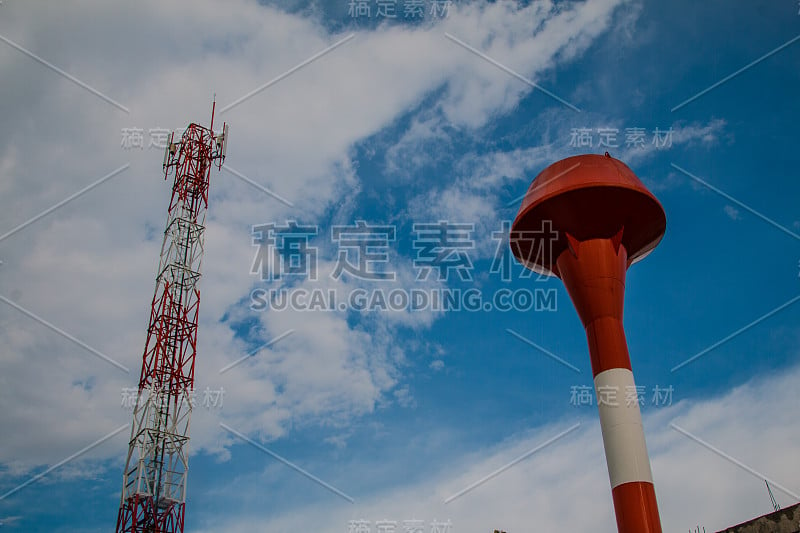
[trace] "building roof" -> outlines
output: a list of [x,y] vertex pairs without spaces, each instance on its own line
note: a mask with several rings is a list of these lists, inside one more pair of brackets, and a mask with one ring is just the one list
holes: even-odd
[[717,533],[800,533],[800,502],[793,505],[720,531]]

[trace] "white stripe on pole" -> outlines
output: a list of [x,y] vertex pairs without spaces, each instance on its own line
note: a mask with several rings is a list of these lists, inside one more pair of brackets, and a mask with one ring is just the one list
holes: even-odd
[[624,483],[633,482],[652,482],[652,475],[643,431],[637,391],[631,369],[615,368],[600,372],[595,378],[595,387],[597,396],[601,427],[610,480],[612,489]]

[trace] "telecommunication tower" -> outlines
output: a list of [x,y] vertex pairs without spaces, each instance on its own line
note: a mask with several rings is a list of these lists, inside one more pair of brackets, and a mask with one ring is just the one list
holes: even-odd
[[163,163],[165,178],[174,177],[144,352],[123,481],[116,528],[117,533],[183,532],[184,527],[190,415],[192,410],[200,292],[198,286],[203,248],[203,238],[211,169],[215,164],[221,169],[227,146],[228,131],[226,123],[218,135],[213,132],[214,103],[210,128],[193,123],[187,127],[179,141],[175,141],[173,133],[169,136]]

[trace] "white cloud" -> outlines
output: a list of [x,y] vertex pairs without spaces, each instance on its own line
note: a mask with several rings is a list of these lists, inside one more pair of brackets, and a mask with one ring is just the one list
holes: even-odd
[[[0,105],[6,133],[0,139],[0,226],[5,232],[128,162],[130,168],[0,243],[0,292],[131,369],[127,375],[6,305],[0,303],[0,374],[1,424],[10,430],[0,453],[0,463],[14,463],[16,471],[58,461],[131,419],[121,405],[121,391],[137,383],[169,187],[160,177],[161,151],[147,147],[150,128],[179,128],[192,120],[207,124],[211,95],[216,91],[219,109],[346,36],[329,33],[313,20],[243,0],[228,2],[223,10],[214,0],[172,4],[151,0],[118,6],[88,0],[43,6],[27,3],[4,4],[1,33],[129,108],[129,115],[4,43],[0,43],[0,71],[7,91]],[[289,208],[226,172],[213,172],[203,272],[197,388],[224,386],[227,392],[222,412],[198,409],[192,425],[193,449],[222,450],[231,439],[218,428],[219,414],[242,430],[270,439],[284,434],[292,423],[341,423],[370,411],[400,383],[404,353],[392,343],[393,327],[425,327],[435,315],[398,313],[354,327],[343,314],[272,313],[259,316],[265,340],[291,328],[298,332],[218,380],[215,371],[250,350],[221,317],[235,316],[254,281],[248,274],[252,253],[249,225],[291,218],[316,219],[332,208],[345,208],[351,191],[359,187],[349,154],[355,142],[384,128],[433,91],[445,88],[439,107],[444,119],[460,127],[474,128],[511,109],[530,88],[443,37],[448,31],[531,78],[582,51],[608,27],[618,0],[595,0],[565,8],[541,1],[520,9],[508,3],[458,5],[440,25],[383,27],[358,33],[356,38],[215,119],[231,122],[229,165],[296,204]],[[478,216],[488,216],[485,207],[458,191],[444,192],[436,201],[447,210],[466,206]],[[140,128],[146,137],[144,150],[121,148],[122,128]],[[122,436],[88,453],[89,457],[119,457]]]
[[[519,206],[519,199],[507,206],[509,198],[507,188],[519,191],[520,197],[539,172],[555,161],[587,151],[569,145],[568,120],[551,118],[552,124],[534,146],[505,151],[501,150],[481,154],[467,153],[454,166],[454,172],[447,185],[421,194],[409,202],[409,215],[412,219],[427,220],[444,220],[475,223],[476,235],[489,235],[500,228],[500,221],[513,219]],[[722,135],[725,124],[724,120],[714,119],[703,125],[693,123],[689,125],[674,124],[672,133],[661,133],[671,137],[668,146],[659,149],[649,141],[642,147],[625,147],[613,155],[635,169],[667,150],[682,147],[689,147],[699,143],[711,147]],[[668,173],[666,178],[654,179],[647,175],[639,176],[650,189],[657,192],[680,185],[685,181],[674,173]],[[496,244],[487,238],[476,241],[475,257],[493,257]],[[624,128],[619,129],[617,143],[625,144]],[[552,133],[550,129],[555,130],[556,142],[549,138]]]
[[410,126],[402,135],[400,139],[388,149],[385,156],[386,164],[386,173],[397,179],[404,180],[413,180],[414,175],[423,168],[436,162],[449,154],[452,145],[451,136],[455,130],[454,125],[443,123],[443,118],[435,113],[423,112],[420,116],[414,117]]
[[[672,124],[670,128],[665,129],[661,128],[656,139],[655,129],[649,131],[646,137],[644,146],[627,146],[620,151],[619,158],[630,165],[642,164],[660,153],[667,152],[675,147],[693,147],[698,145],[708,148],[717,144],[725,131],[726,122],[722,119],[712,119],[704,124],[695,122],[688,124],[679,121]],[[618,139],[624,142],[624,136]]]
[[[169,189],[160,176],[160,150],[122,150],[121,128],[179,127],[192,120],[208,122],[210,96],[216,90],[221,108],[347,35],[329,33],[315,21],[243,0],[169,3],[152,0],[121,4],[85,0],[47,4],[4,2],[0,32],[130,108],[128,115],[4,43],[0,43],[4,131],[0,144],[0,235],[129,161],[131,168],[0,243],[1,293],[130,368],[127,374],[0,302],[0,424],[4,429],[0,458],[4,477],[22,474],[41,464],[54,464],[132,419],[121,405],[122,389],[136,386]],[[611,27],[622,0],[594,0],[569,6],[542,0],[521,9],[511,2],[456,4],[449,19],[436,26],[386,27],[358,33],[353,40],[217,118],[232,123],[228,164],[296,204],[292,210],[226,172],[214,172],[203,270],[197,389],[226,389],[221,409],[196,408],[192,424],[192,448],[226,455],[235,438],[218,428],[221,421],[265,441],[283,436],[299,425],[327,425],[336,433],[326,439],[344,453],[351,435],[347,423],[392,401],[414,406],[413,387],[404,382],[405,349],[394,342],[397,327],[426,328],[437,318],[433,313],[388,313],[352,326],[344,313],[267,313],[256,315],[254,338],[266,341],[291,329],[296,332],[223,375],[218,370],[252,350],[229,326],[252,315],[241,304],[256,281],[248,274],[253,252],[248,229],[251,224],[300,217],[313,221],[331,209],[350,215],[352,192],[361,186],[350,158],[353,144],[387,127],[434,92],[442,91],[432,116],[419,116],[387,157],[390,166],[411,155],[411,170],[430,162],[418,150],[431,140],[444,146],[457,131],[467,136],[500,114],[510,112],[533,89],[443,37],[448,32],[535,81],[560,63],[574,59]],[[571,421],[553,424],[486,449],[453,452],[424,484],[387,484],[355,506],[311,505],[279,516],[238,516],[208,529],[228,531],[301,528],[313,523],[322,531],[341,531],[349,518],[452,518],[456,531],[527,530],[535,523],[543,529],[614,531],[610,495],[595,417],[586,414],[578,431],[448,505],[442,500],[568,426]],[[724,527],[770,510],[762,482],[668,427],[671,420],[789,488],[800,473],[795,451],[799,431],[775,405],[798,405],[798,369],[734,389],[728,394],[647,414],[645,420],[665,530]],[[549,141],[538,148],[466,156],[444,184],[412,201],[410,210],[417,218],[467,220],[495,228],[499,187],[526,184],[532,173],[570,152],[565,136],[562,146]],[[673,144],[711,146],[723,138],[724,120],[674,126]],[[96,459],[122,457],[127,431],[86,454],[88,462],[72,463],[55,474],[65,477],[96,474]],[[637,164],[658,153],[652,148],[619,156]],[[317,285],[343,293],[359,284],[326,280]],[[439,351],[433,350],[432,372],[445,368]],[[414,274],[401,270],[398,286],[409,286]],[[637,10],[625,10],[623,26],[629,30]]]
[[[576,412],[576,419],[545,426],[490,447],[466,452],[455,448],[424,481],[398,486],[390,484],[381,491],[356,500],[354,506],[331,498],[322,502],[297,503],[299,508],[274,516],[251,515],[215,520],[203,530],[249,531],[254,527],[276,530],[315,529],[324,532],[342,531],[352,519],[382,520],[452,520],[453,531],[476,532],[503,528],[507,531],[555,530],[616,532],[616,528],[600,433],[594,409]],[[796,405],[800,399],[796,384],[800,376],[800,366],[781,374],[757,379],[715,397],[680,401],[669,407],[645,407],[644,422],[664,531],[686,530],[699,524],[711,532],[772,511],[762,480],[670,427],[671,422],[797,494],[800,469],[795,450],[800,431],[796,424],[786,424],[786,410],[776,409],[776,405]],[[582,425],[571,433],[445,505],[444,501],[573,425],[578,420]],[[794,502],[794,498],[773,487],[778,502],[784,506]],[[395,460],[415,462],[413,457],[400,457]]]
[[739,220],[740,218],[740,214],[739,210],[734,207],[730,205],[726,205],[723,210],[728,217],[733,220]]

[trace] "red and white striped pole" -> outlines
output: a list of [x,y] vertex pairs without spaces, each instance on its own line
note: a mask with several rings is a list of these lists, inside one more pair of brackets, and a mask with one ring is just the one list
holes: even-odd
[[558,270],[586,330],[607,463],[619,533],[661,533],[661,527],[639,406],[639,395],[634,380],[622,321],[627,252],[620,242],[621,234],[611,239],[592,239],[580,242],[568,235],[570,247],[561,254],[557,261]]
[[626,270],[633,262],[644,257],[657,245],[665,232],[666,218],[662,206],[625,164],[607,154],[571,157],[553,164],[540,173],[532,183],[512,227],[510,241],[513,253],[522,264],[536,272],[561,277],[585,329],[590,355],[605,451],[619,533],[658,533],[662,532],[639,406],[639,395],[635,384],[622,321]]

